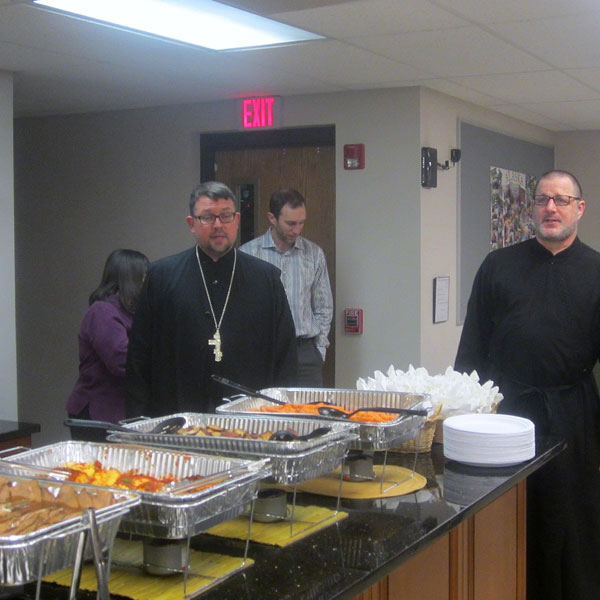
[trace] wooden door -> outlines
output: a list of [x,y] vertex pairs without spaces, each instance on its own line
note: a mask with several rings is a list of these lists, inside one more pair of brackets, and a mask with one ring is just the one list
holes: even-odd
[[[215,178],[237,192],[242,184],[254,183],[255,202],[254,229],[255,236],[262,235],[269,226],[267,218],[269,199],[273,191],[280,188],[296,188],[306,199],[307,219],[302,235],[321,246],[326,256],[333,296],[335,300],[335,147],[330,145],[298,147],[251,148],[231,150],[216,150],[215,155]],[[335,387],[335,320],[334,316],[329,337],[330,341],[323,373],[325,387]]]

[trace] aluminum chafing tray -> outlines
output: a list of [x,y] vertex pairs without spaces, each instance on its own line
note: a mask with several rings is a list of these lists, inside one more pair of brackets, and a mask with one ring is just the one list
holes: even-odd
[[[11,455],[11,461],[32,465],[56,468],[68,461],[81,462],[99,461],[104,468],[115,468],[122,472],[133,469],[153,477],[171,476],[178,480],[198,475],[205,477],[214,476],[221,481],[205,489],[179,493],[159,492],[135,492],[141,496],[141,503],[122,519],[120,530],[124,532],[167,539],[180,539],[197,534],[212,526],[241,514],[257,494],[259,481],[270,476],[271,468],[267,459],[253,461],[181,452],[164,449],[130,445],[67,441],[27,451],[17,455]],[[0,467],[2,472],[8,467]]]
[[[363,390],[314,388],[268,388],[259,391],[262,393],[292,404],[302,404],[320,402],[338,405],[351,411],[359,408],[376,407],[380,406],[385,407],[417,409],[431,407],[430,399],[427,394]],[[384,423],[373,423],[357,422],[359,438],[350,444],[350,448],[365,450],[384,450],[416,437],[425,424],[425,417],[400,415],[397,419]],[[257,413],[252,410],[262,407],[275,406],[267,400],[245,395],[229,399],[225,398],[227,403],[217,407],[216,412],[222,414],[236,414],[253,415]],[[349,422],[342,419],[333,419],[329,417],[310,415],[302,416],[294,412],[293,418],[307,418],[339,422]],[[273,416],[285,417],[284,413],[273,413]]]
[[[0,586],[14,586],[32,582],[51,573],[75,565],[80,535],[90,527],[81,514],[51,525],[43,526],[30,533],[0,536]],[[95,517],[99,535],[105,550],[109,551],[114,541],[121,518],[140,502],[139,496],[126,490],[108,490],[114,503],[95,510]],[[95,492],[91,487],[68,482],[59,482],[4,474],[12,482],[19,482],[35,480],[42,487],[56,497],[61,486],[71,487],[74,491],[84,489],[92,496]]]
[[330,423],[331,431],[322,436],[308,440],[287,442],[239,438],[148,433],[165,418],[182,416],[186,419],[187,425],[206,427],[212,425],[229,429],[241,429],[252,434],[291,429],[301,436],[323,426],[323,421],[314,419],[276,418],[271,415],[223,415],[192,413],[179,413],[179,414],[128,424],[133,433],[114,432],[107,439],[117,441],[134,441],[146,444],[205,452],[248,459],[269,458],[272,466],[272,478],[279,483],[290,484],[308,480],[333,470],[340,465],[351,443],[358,439],[357,431],[358,423],[338,421]]

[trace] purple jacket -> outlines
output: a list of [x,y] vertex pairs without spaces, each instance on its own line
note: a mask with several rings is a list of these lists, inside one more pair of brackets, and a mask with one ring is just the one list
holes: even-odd
[[78,337],[79,343],[79,377],[66,403],[66,412],[76,415],[88,405],[91,419],[115,422],[125,418],[125,374],[127,351],[132,320],[132,315],[123,309],[117,296],[113,295],[102,301],[95,301],[89,308],[82,322]]

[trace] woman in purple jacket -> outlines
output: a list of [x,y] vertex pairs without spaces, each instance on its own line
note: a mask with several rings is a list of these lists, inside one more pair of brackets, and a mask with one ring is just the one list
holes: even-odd
[[[107,259],[100,284],[89,296],[90,306],[82,322],[78,337],[79,343],[79,377],[66,403],[66,409],[70,418],[101,420],[115,423],[125,418],[125,375],[127,351],[131,326],[137,298],[148,269],[149,261],[145,255],[135,250],[119,249],[112,252]],[[106,436],[105,430],[80,427],[71,427],[71,439],[95,441],[104,441]]]

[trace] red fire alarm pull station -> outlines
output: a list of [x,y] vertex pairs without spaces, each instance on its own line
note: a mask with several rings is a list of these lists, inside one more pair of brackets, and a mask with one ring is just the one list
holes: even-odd
[[363,310],[359,308],[347,308],[344,312],[344,329],[345,333],[354,334],[363,334]]
[[357,169],[365,169],[365,149],[364,144],[348,144],[344,146],[344,169],[348,170]]

